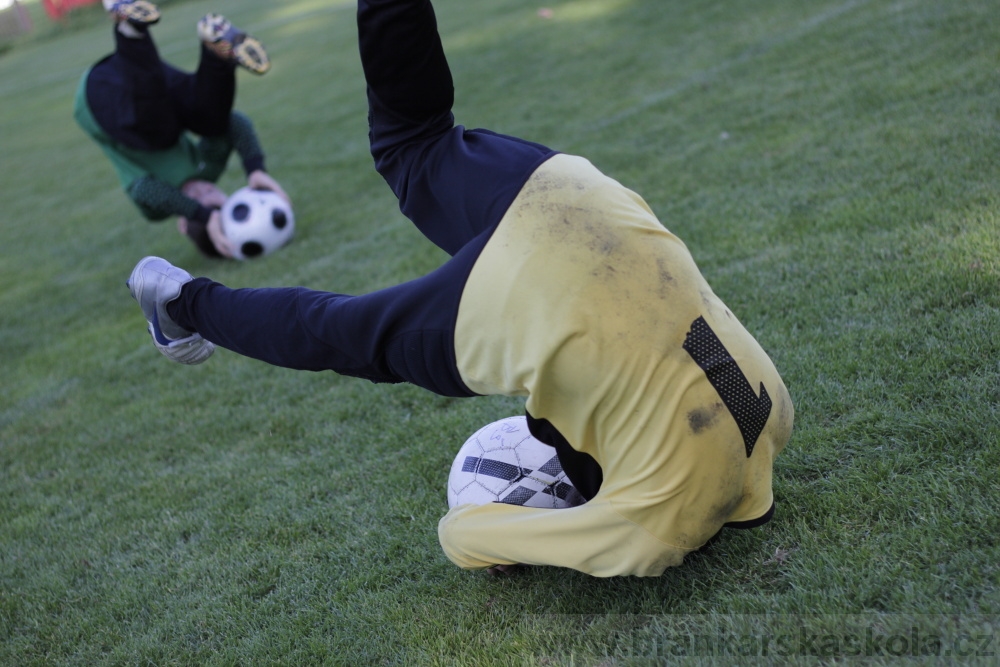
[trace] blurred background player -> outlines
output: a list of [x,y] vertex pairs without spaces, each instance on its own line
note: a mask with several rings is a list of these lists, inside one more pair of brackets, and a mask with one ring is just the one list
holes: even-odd
[[522,395],[531,435],[554,448],[562,467],[587,503],[558,511],[497,503],[454,506],[439,524],[439,541],[450,560],[465,568],[503,567],[520,563],[568,567],[597,576],[661,574],[725,528],[750,528],[767,522],[773,514],[772,465],[791,435],[794,406],[769,356],[706,283],[685,245],[659,222],[642,198],[595,168],[588,160],[513,137],[454,125],[453,85],[429,0],[359,0],[358,17],[361,58],[368,88],[371,151],[377,168],[398,198],[401,209],[429,239],[452,256],[441,267],[417,280],[356,297],[299,288],[231,289],[148,256],[137,264],[127,282],[160,352],[180,363],[198,363],[208,358],[216,344],[244,355],[289,368],[333,371],[378,382],[408,382],[445,396]]
[[178,230],[190,238],[202,253],[212,257],[233,255],[224,234],[218,210],[224,203],[227,195],[215,185],[234,149],[240,157],[250,187],[272,190],[289,200],[281,187],[265,170],[265,157],[249,117],[233,110],[238,65],[258,75],[270,69],[269,57],[260,42],[238,29],[221,15],[209,14],[198,21],[197,33],[202,45],[197,71],[186,73],[161,60],[148,28],[160,20],[159,8],[145,0],[104,0],[104,5],[114,21],[115,51],[85,71],[76,93],[74,117],[85,132],[96,141],[114,165],[125,192],[148,220],[157,221],[178,215]]

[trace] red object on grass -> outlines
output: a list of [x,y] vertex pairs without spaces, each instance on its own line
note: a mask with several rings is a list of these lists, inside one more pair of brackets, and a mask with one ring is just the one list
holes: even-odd
[[92,4],[95,4],[101,0],[42,0],[42,4],[45,11],[49,17],[55,20],[61,19],[67,12],[76,7],[84,6]]

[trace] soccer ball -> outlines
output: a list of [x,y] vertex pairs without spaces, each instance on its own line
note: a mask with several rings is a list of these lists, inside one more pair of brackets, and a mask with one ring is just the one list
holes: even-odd
[[529,433],[525,416],[514,416],[491,423],[476,432],[461,447],[452,465],[448,482],[448,507],[469,503],[478,505],[494,502],[531,507],[561,509],[583,504],[584,498],[570,481],[561,467],[554,448],[536,439]]
[[229,196],[221,212],[223,230],[226,236],[232,242],[235,259],[243,260],[269,254],[286,244],[293,236],[295,225],[294,214],[288,203],[274,192],[243,187]]

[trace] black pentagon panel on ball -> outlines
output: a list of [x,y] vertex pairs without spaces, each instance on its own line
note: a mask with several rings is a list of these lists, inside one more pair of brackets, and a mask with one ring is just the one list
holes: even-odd
[[241,249],[243,256],[250,258],[256,257],[262,255],[264,251],[263,246],[259,243],[251,241],[242,244]]
[[248,220],[250,216],[251,210],[250,206],[245,203],[240,203],[232,208],[232,219],[237,222],[244,222]]
[[286,214],[283,210],[277,209],[272,209],[272,222],[274,226],[278,229],[284,229],[288,222],[288,218]]

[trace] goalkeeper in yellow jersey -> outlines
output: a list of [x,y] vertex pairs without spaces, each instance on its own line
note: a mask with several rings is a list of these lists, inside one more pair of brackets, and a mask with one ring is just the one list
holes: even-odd
[[439,269],[411,282],[356,297],[301,288],[231,289],[149,256],[136,264],[128,283],[147,320],[157,349],[178,362],[201,363],[217,345],[286,368],[333,371],[378,382],[409,382],[446,396],[524,395],[528,425],[534,437],[554,447],[565,472],[589,502],[571,509],[549,510],[499,504],[456,506],[439,522],[439,539],[448,558],[465,569],[522,564],[565,566],[597,576],[658,575],[726,527],[743,528],[766,523],[774,511],[771,483],[772,463],[790,437],[794,412],[787,390],[767,355],[704,280],[683,243],[660,223],[642,199],[580,157],[563,154],[536,143],[454,124],[452,81],[429,0],[359,0],[360,52],[367,85],[371,149],[376,168],[399,199],[401,211],[432,241],[452,256]]

